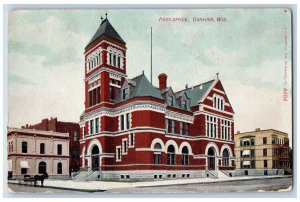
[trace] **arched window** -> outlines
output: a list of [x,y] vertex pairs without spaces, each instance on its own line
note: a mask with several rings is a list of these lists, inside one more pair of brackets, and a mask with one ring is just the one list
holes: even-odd
[[121,63],[120,65],[121,61],[121,55],[118,55],[117,60],[117,67],[120,68],[121,68]]
[[98,54],[99,60],[99,65],[103,64],[102,63],[101,50]]
[[170,145],[167,150],[167,164],[170,165],[175,165],[175,149],[173,145]]
[[59,144],[57,146],[57,155],[62,155],[62,146],[63,145]]
[[47,171],[46,167],[47,167],[45,162],[43,161],[39,163],[38,172],[39,174],[43,174],[46,173],[46,169]]
[[187,146],[184,146],[182,149],[182,165],[188,165],[189,163],[189,153],[188,155],[189,152]]
[[57,165],[57,174],[62,174],[62,164],[60,161]]
[[222,165],[225,166],[229,166],[229,154],[228,149],[224,149],[222,155],[223,159],[222,160]]
[[[155,151],[154,154],[154,164],[161,164],[161,152],[159,151]],[[162,148],[161,144],[160,143],[156,143],[154,146],[154,149],[157,150],[161,150]]]
[[27,142],[22,142],[22,153],[27,153]]
[[45,154],[45,145],[46,144],[42,143],[40,145],[40,154]]
[[96,57],[96,68],[99,64],[99,59],[97,54]]
[[113,54],[113,66],[117,67],[116,66],[116,56],[117,55]]

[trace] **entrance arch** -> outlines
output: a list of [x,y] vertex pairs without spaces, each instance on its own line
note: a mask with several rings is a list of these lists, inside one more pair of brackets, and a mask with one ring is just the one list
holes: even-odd
[[98,171],[96,170],[101,170],[101,160],[102,148],[101,144],[99,140],[95,138],[89,143],[86,152],[87,150],[86,158],[88,162],[87,162],[89,169],[89,170],[93,170]]
[[208,158],[208,170],[215,170],[216,168],[216,152],[214,148],[215,147],[210,147],[208,150],[208,154],[207,152]]
[[100,166],[100,151],[98,146],[96,145],[95,144],[92,148],[91,155],[91,168],[94,172],[95,171],[99,170]]

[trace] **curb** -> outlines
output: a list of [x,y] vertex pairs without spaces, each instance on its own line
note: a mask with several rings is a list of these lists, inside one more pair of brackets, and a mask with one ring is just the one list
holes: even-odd
[[151,187],[157,187],[174,186],[182,185],[199,184],[211,184],[216,183],[229,182],[246,181],[244,180],[250,181],[262,179],[269,179],[286,178],[290,178],[293,176],[276,176],[272,177],[257,178],[243,179],[239,179],[233,180],[233,179],[218,181],[203,182],[199,182],[183,183],[174,184],[162,185],[155,185],[141,186],[143,185],[139,186],[136,186],[136,188]]
[[9,184],[19,185],[24,186],[34,187],[43,188],[48,188],[55,189],[64,190],[75,191],[86,192],[90,193],[99,192],[104,192],[108,190],[94,189],[84,189],[68,188],[64,187],[48,186],[36,186],[29,184],[16,183],[10,182],[6,182]]

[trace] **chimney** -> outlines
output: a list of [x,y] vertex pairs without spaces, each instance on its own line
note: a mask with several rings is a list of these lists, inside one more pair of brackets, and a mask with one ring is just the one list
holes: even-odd
[[161,73],[158,77],[159,81],[159,89],[162,90],[166,88],[167,86],[167,75],[165,73]]
[[240,131],[237,131],[237,134],[240,134]]
[[188,84],[186,84],[185,87],[185,89],[188,89]]
[[260,131],[260,128],[256,128],[255,131]]

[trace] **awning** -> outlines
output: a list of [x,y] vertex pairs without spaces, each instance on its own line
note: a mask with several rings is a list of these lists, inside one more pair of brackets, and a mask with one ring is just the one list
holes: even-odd
[[244,156],[245,156],[249,155],[250,157],[250,150],[244,150],[242,154]]
[[29,168],[28,162],[26,161],[20,161],[20,164],[21,168]]
[[243,166],[248,165],[250,165],[250,161],[243,161]]
[[12,160],[8,160],[8,171],[12,171]]

